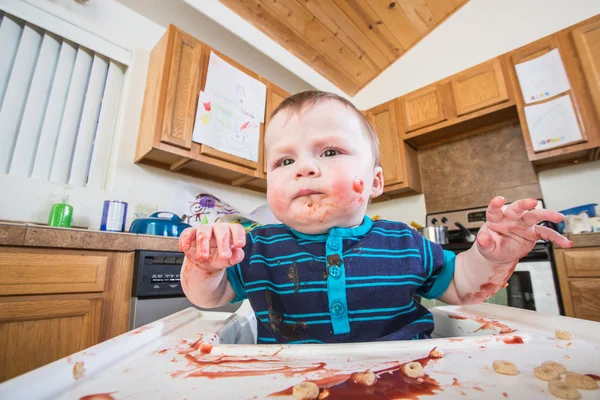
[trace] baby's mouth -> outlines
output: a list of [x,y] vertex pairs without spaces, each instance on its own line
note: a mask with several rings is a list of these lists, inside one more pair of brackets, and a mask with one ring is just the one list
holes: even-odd
[[298,191],[294,197],[294,199],[300,198],[301,197],[305,197],[313,195],[323,195],[324,193],[315,190],[309,189],[303,189],[299,191]]

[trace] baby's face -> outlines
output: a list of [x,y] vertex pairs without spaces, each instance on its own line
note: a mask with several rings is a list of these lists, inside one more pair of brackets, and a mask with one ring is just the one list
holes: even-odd
[[276,217],[285,224],[301,232],[311,234],[327,232],[331,227],[351,227],[361,224],[370,198],[379,196],[383,189],[383,179],[381,167],[375,167],[370,142],[365,134],[359,118],[346,106],[334,100],[324,100],[300,114],[285,111],[276,115],[269,124],[265,139],[267,163],[267,195],[269,206]]

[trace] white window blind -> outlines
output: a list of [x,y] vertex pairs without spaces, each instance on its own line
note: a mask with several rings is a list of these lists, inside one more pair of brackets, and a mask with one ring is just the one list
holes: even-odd
[[0,12],[0,173],[37,178],[65,184],[104,188],[106,181],[114,128],[125,68],[122,64],[7,13]]

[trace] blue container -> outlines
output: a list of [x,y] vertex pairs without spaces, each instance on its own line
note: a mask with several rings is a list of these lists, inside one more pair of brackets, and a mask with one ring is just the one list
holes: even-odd
[[[129,231],[133,233],[155,235],[162,236],[179,237],[183,231],[185,229],[192,226],[181,221],[180,217],[172,213],[160,211],[152,214],[150,217],[137,219],[132,222]],[[171,216],[170,218],[163,217],[159,217],[160,214],[167,214]]]
[[[590,218],[596,217],[596,212],[595,207],[599,204],[595,203],[590,203],[592,204],[587,204],[563,210],[559,212],[565,215],[578,215],[583,212],[587,213]],[[562,222],[557,225],[557,226],[560,233],[563,233],[564,227],[564,223]]]
[[127,212],[127,208],[128,204],[125,202],[112,200],[104,201],[103,212],[101,222],[100,230],[104,231],[121,232],[125,231],[125,227]]

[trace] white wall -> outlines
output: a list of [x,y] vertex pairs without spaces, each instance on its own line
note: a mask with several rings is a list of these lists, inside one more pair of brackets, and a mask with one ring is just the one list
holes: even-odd
[[[65,199],[75,207],[73,225],[97,229],[100,224],[103,201],[114,199],[129,202],[128,224],[132,220],[134,213],[146,213],[158,210],[169,210],[181,215],[187,212],[185,193],[187,187],[199,192],[206,190],[244,212],[248,212],[265,203],[267,199],[262,194],[183,176],[147,166],[135,165],[133,161],[149,58],[149,51],[165,31],[164,27],[113,0],[93,0],[82,6],[70,0],[27,0],[32,4],[45,8],[79,26],[133,52],[134,56],[125,78],[112,155],[110,180],[106,190],[95,190],[0,174],[0,220],[46,223],[51,204]],[[204,34],[209,36],[211,45],[263,75],[289,91],[305,90],[308,85],[265,56],[249,48],[245,43],[180,1],[160,1],[153,5],[157,7],[165,6],[164,14],[172,18],[168,21],[178,26],[180,21],[187,26],[196,22],[199,27],[210,30],[210,34],[201,29],[188,31],[199,39],[205,41]]]
[[[576,206],[593,203],[600,204],[600,161],[591,162],[543,172],[539,173],[540,184],[546,207],[557,210],[562,210]],[[597,213],[600,213],[600,207],[596,207]]]
[[394,63],[355,96],[352,100],[360,109],[367,109],[399,96],[427,85],[548,35],[600,13],[600,0],[470,0],[468,3]]
[[425,207],[424,195],[414,195],[408,197],[372,204],[368,207],[367,214],[371,217],[378,215],[381,218],[396,221],[400,221],[409,224],[413,221],[421,225],[425,225],[426,208]]

